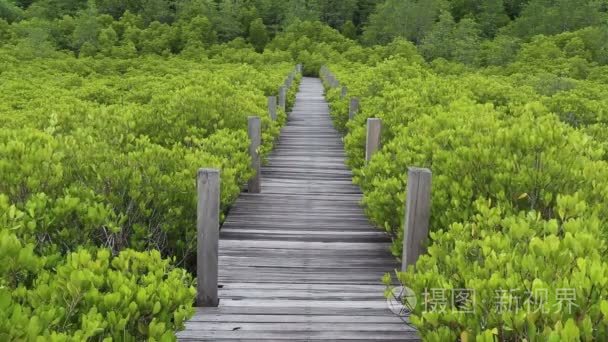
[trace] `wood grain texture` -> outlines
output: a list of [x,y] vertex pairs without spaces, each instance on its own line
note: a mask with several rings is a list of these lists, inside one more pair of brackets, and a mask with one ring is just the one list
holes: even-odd
[[293,109],[266,166],[262,167],[263,188],[261,193],[242,193],[230,210],[220,233],[219,250],[219,306],[198,308],[194,317],[186,323],[186,330],[177,333],[180,341],[277,340],[289,341],[384,340],[420,340],[414,329],[388,309],[383,293],[382,276],[399,268],[399,263],[389,254],[390,239],[382,232],[371,226],[359,205],[362,192],[351,182],[352,174],[345,164],[345,157],[341,137],[332,124],[320,81],[313,78],[303,78]]
[[406,206],[404,225],[403,255],[402,262],[402,271],[406,270],[408,266],[415,264],[419,256],[425,252],[425,248],[428,238],[428,229],[430,220],[431,200],[431,171],[428,169],[411,167],[408,171],[408,178]]
[[365,158],[366,162],[369,162],[374,154],[380,149],[381,141],[381,131],[382,123],[381,119],[377,118],[368,118],[367,121],[366,144],[366,154]]
[[287,89],[285,86],[281,86],[278,91],[278,102],[279,108],[283,111],[287,110],[286,109],[286,103]]
[[199,169],[197,177],[197,190],[198,194],[197,213],[197,305],[202,306],[218,306],[218,251],[219,229],[220,191],[220,175],[219,170],[213,169]]
[[277,101],[276,96],[269,96],[268,99],[268,108],[269,114],[272,120],[275,121],[277,120]]
[[349,119],[351,119],[352,120],[358,112],[359,110],[359,99],[355,97],[354,97],[350,99],[349,104]]
[[249,153],[251,160],[251,166],[255,173],[248,181],[248,192],[253,193],[259,193],[261,190],[261,162],[259,152],[259,148],[261,144],[261,121],[259,117],[251,116],[248,119],[248,135],[250,140]]

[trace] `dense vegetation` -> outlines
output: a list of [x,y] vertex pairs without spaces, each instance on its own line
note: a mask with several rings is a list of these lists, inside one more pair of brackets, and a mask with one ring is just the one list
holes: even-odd
[[[606,192],[608,171],[605,128],[607,68],[593,37],[603,32],[604,28],[586,28],[553,36],[538,36],[523,44],[510,62],[499,67],[474,68],[440,59],[427,63],[411,43],[402,42],[401,55],[379,62],[367,59],[335,62],[330,67],[350,95],[361,98],[361,108],[357,116],[348,123],[348,97],[340,98],[341,88],[327,88],[335,122],[346,133],[345,144],[355,179],[364,191],[363,203],[370,218],[394,238],[393,253],[400,257],[403,235],[404,205],[408,166],[428,167],[433,171],[431,233],[428,251],[407,273],[397,273],[397,279],[420,295],[412,320],[426,339],[432,341],[461,340],[605,340],[608,336],[608,269]],[[365,122],[368,117],[377,117],[383,120],[382,149],[368,164],[364,163]],[[475,290],[475,301],[452,301],[448,291],[447,309],[433,308],[433,298],[427,295],[432,290],[471,289]],[[572,288],[571,309],[556,311],[565,299],[559,293]],[[496,309],[497,302],[509,307],[501,311]]]
[[[198,167],[216,167],[222,170],[222,205],[226,210],[251,174],[246,129],[247,115],[260,115],[264,126],[263,153],[268,151],[285,117],[282,111],[276,123],[268,116],[266,96],[275,93],[293,66],[285,56],[242,50],[242,58],[250,58],[248,64],[228,64],[224,58],[193,60],[177,57],[167,59],[152,56],[129,59],[101,58],[76,58],[59,53],[51,58],[26,62],[18,58],[20,50],[7,48],[2,51],[0,139],[0,223],[2,230],[0,241],[0,303],[2,314],[0,333],[4,340],[41,336],[81,340],[88,337],[111,336],[121,339],[159,338],[170,336],[192,312],[194,293],[192,276],[182,268],[193,270],[196,220],[195,175]],[[295,95],[295,88],[290,91],[290,103]]]
[[[608,4],[605,0],[318,0],[136,0],[130,1],[108,0],[0,0],[0,44],[8,42],[18,45],[23,56],[48,56],[56,49],[73,52],[85,56],[103,55],[124,58],[139,54],[173,54],[188,50],[207,48],[213,51],[214,44],[232,42],[237,45],[249,44],[261,52],[269,42],[293,25],[303,21],[320,21],[340,31],[344,37],[360,41],[366,45],[387,44],[397,38],[407,39],[419,45],[421,54],[429,60],[442,57],[468,64],[483,65],[503,64],[512,61],[519,46],[539,34],[552,35],[593,26],[606,25]],[[586,37],[600,50],[602,62],[608,60],[605,50],[608,35],[605,30]],[[319,37],[303,34],[317,43]],[[314,51],[305,45],[303,50]]]
[[[349,92],[343,99],[339,88],[326,91],[336,125],[344,132],[349,163],[364,194],[363,203],[371,220],[394,238],[392,253],[401,256],[407,166],[429,167],[433,172],[433,205],[429,249],[413,268],[395,277],[422,297],[426,289],[475,289],[476,303],[458,302],[443,313],[418,305],[411,320],[427,340],[604,340],[608,338],[607,192],[608,188],[608,3],[604,0],[288,0],[89,0],[0,0],[0,340],[75,340],[113,338],[119,340],[170,339],[192,313],[196,168],[221,167],[223,210],[227,209],[251,174],[247,152],[246,117],[253,114],[263,117],[263,154],[269,151],[286,114],[273,123],[266,112],[266,96],[273,95],[295,63],[304,63],[304,74],[316,75],[321,65],[328,65]],[[575,289],[574,309],[569,312],[494,311],[496,297],[538,306],[541,290],[548,290],[547,307],[559,305],[558,290]],[[366,118],[379,116],[383,121],[383,148],[367,165],[363,162]],[[362,106],[356,118],[348,123],[348,97],[359,96]],[[297,81],[288,96],[292,104]]]

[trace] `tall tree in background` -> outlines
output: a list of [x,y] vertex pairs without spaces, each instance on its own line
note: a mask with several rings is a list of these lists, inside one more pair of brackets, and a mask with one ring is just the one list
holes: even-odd
[[503,0],[485,0],[481,2],[480,11],[476,18],[480,26],[481,31],[483,35],[488,38],[493,38],[497,34],[499,29],[509,24],[510,20],[509,16],[507,14]]
[[481,4],[486,0],[449,0],[449,6],[451,14],[453,18],[456,22],[460,21],[461,19],[467,16],[475,16],[479,13],[481,9]]
[[212,26],[211,22],[206,17],[198,16],[190,21],[185,27],[182,31],[184,36],[185,43],[189,45],[194,44],[200,43],[201,46],[207,47],[217,42],[217,35]]
[[286,9],[284,17],[285,17],[284,25],[289,25],[297,21],[316,21],[320,20],[320,12],[321,10],[318,1],[314,0],[313,1],[305,0],[306,1],[298,0],[290,0],[288,8]]
[[464,18],[457,24],[452,36],[451,47],[451,59],[461,63],[472,65],[477,63],[481,41],[479,25],[471,18]]
[[319,9],[320,17],[321,21],[328,24],[330,26],[337,29],[341,28],[344,23],[352,19],[357,8],[357,0],[334,0],[330,1],[326,0],[317,0],[317,5]]
[[21,8],[14,4],[10,2],[6,1],[0,1],[0,19],[3,19],[9,23],[13,22],[17,20],[22,16],[23,12]]
[[499,29],[509,24],[510,20],[509,15],[508,17],[504,0],[452,0],[450,3],[450,10],[455,21],[458,22],[465,18],[475,19],[479,23],[483,36],[490,38],[495,36]]
[[102,27],[101,26],[98,19],[98,13],[96,7],[93,2],[90,2],[88,8],[79,12],[75,19],[75,26],[72,35],[72,47],[76,50],[80,50],[82,46],[86,44],[87,48],[90,52],[95,49],[97,49],[98,42],[97,41],[98,35]]
[[174,19],[173,5],[172,1],[166,0],[142,0],[141,3],[142,8],[139,11],[145,23],[150,23],[156,21],[163,23],[172,23]]
[[379,5],[370,17],[368,24],[364,29],[363,40],[368,44],[385,44],[397,37],[405,38],[419,44],[426,34],[433,26],[439,15],[441,9],[446,6],[442,0],[389,0]]
[[299,6],[302,2],[298,0],[281,1],[273,0],[251,0],[259,15],[262,19],[271,35],[273,36],[277,34],[282,26],[287,22],[292,22],[294,14],[291,12],[298,13],[303,9],[303,6]]
[[373,12],[378,4],[382,3],[385,0],[359,0],[357,3],[357,9],[354,15],[353,22],[357,28],[359,34],[363,32],[363,27],[367,24],[369,17]]
[[457,24],[451,14],[447,11],[443,11],[438,22],[433,27],[425,37],[420,46],[420,50],[427,60],[432,60],[438,58],[443,58],[453,60],[467,64],[473,64],[477,62],[480,45],[480,31],[476,22],[470,18],[463,18]]
[[442,11],[438,21],[423,39],[419,48],[425,58],[429,60],[437,58],[451,58],[451,48],[450,44],[453,38],[452,37],[456,24],[450,12],[446,11]]
[[233,1],[225,0],[218,3],[216,14],[210,18],[218,35],[219,40],[225,42],[244,35],[245,30],[240,20],[241,10],[245,8],[244,3],[240,1]]
[[217,4],[212,0],[182,0],[175,3],[176,18],[183,20],[190,20],[196,17],[205,17],[210,18],[217,15]]
[[87,1],[77,0],[39,0],[31,3],[26,12],[28,17],[35,17],[51,19],[58,18],[64,15],[75,15],[80,10],[90,7],[90,5],[95,2],[91,0]]
[[341,28],[340,31],[345,37],[355,40],[357,36],[357,31],[356,27],[353,22],[349,20],[344,23]]
[[262,21],[263,20],[259,18],[252,21],[249,28],[249,35],[248,39],[257,52],[263,52],[264,49],[269,39],[266,27]]
[[597,25],[607,20],[606,12],[602,12],[602,2],[594,0],[580,0],[576,1],[568,0],[531,0],[522,10],[520,16],[508,27],[508,32],[513,35],[524,38],[531,37],[538,34],[552,35],[567,31],[573,31],[584,27]]
[[521,11],[529,1],[530,0],[504,0],[504,3],[506,11],[508,15],[511,19],[514,19],[520,15]]

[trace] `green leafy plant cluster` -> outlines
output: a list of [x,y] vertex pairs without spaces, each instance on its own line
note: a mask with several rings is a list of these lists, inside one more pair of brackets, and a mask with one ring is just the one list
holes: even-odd
[[[1,48],[0,103],[0,250],[0,340],[144,340],[173,340],[174,333],[193,312],[194,289],[193,279],[196,251],[196,170],[204,166],[221,169],[221,203],[223,212],[227,211],[253,173],[248,152],[247,116],[261,116],[263,131],[261,153],[266,156],[287,116],[279,111],[277,122],[269,118],[267,96],[276,94],[294,65],[278,54],[275,61],[258,58],[255,52],[242,52],[241,57],[251,59],[250,64],[210,59],[143,57],[128,59],[102,58],[77,58],[60,53],[55,57],[29,61],[20,60],[17,50]],[[299,74],[288,91],[288,107],[294,104]]]
[[[109,340],[133,341],[145,339],[160,341],[172,340],[176,329],[183,327],[183,322],[193,314],[192,302],[195,295],[192,276],[183,269],[175,268],[170,259],[162,259],[158,251],[138,252],[128,249],[113,257],[108,249],[91,250],[81,249],[65,255],[38,255],[35,251],[35,242],[23,242],[3,223],[0,233],[0,263],[0,337],[4,340],[46,340],[50,341]],[[17,211],[14,206],[10,209],[13,216],[26,215]],[[15,218],[8,217],[15,224]]]
[[[399,273],[398,278],[401,283],[427,293],[412,318],[412,323],[422,329],[425,340],[434,341],[458,340],[495,341],[527,340],[532,341],[592,341],[608,339],[608,284],[608,269],[605,239],[598,238],[602,233],[603,223],[577,194],[573,196],[558,196],[556,207],[560,215],[547,221],[538,210],[509,215],[501,206],[488,201],[478,200],[475,204],[475,212],[469,220],[454,223],[445,229],[431,234],[433,242],[429,249],[407,273]],[[474,289],[470,300],[449,300],[447,305],[438,307],[437,294],[427,295],[435,289],[445,290],[450,295],[458,289]]]
[[[403,227],[408,167],[427,167],[433,171],[432,190],[431,231],[427,252],[409,272],[396,274],[399,281],[417,292],[419,302],[411,319],[426,340],[601,340],[606,338],[607,319],[606,300],[608,266],[605,262],[608,215],[606,211],[607,165],[602,128],[606,107],[604,69],[588,58],[594,47],[578,43],[584,31],[550,37],[537,37],[522,46],[511,65],[476,69],[441,59],[425,64],[412,46],[401,55],[378,61],[369,55],[367,62],[359,60],[335,62],[329,66],[340,82],[340,87],[332,89],[326,81],[327,94],[336,126],[343,131],[348,161],[354,173],[354,180],[363,190],[363,204],[370,219],[393,237],[392,251],[398,258],[402,253]],[[561,313],[516,311],[495,312],[496,293],[501,290],[517,289],[523,293],[543,288],[553,295],[563,288],[574,289],[576,310]],[[425,290],[432,289],[474,289],[476,296],[470,314],[452,311],[428,311]],[[367,164],[364,160],[366,120],[371,117],[382,118],[382,148]],[[349,97],[359,97],[361,107],[353,120],[348,119]],[[347,97],[341,97],[341,86],[347,87]],[[456,302],[457,310],[465,307],[464,302]],[[548,305],[558,304],[554,295]]]

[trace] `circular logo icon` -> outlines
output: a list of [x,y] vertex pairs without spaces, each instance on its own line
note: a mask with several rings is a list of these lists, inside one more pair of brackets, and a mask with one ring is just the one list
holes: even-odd
[[387,300],[387,305],[390,310],[396,315],[400,317],[409,316],[416,306],[417,300],[415,293],[412,289],[403,286],[399,286],[393,288],[388,291]]

